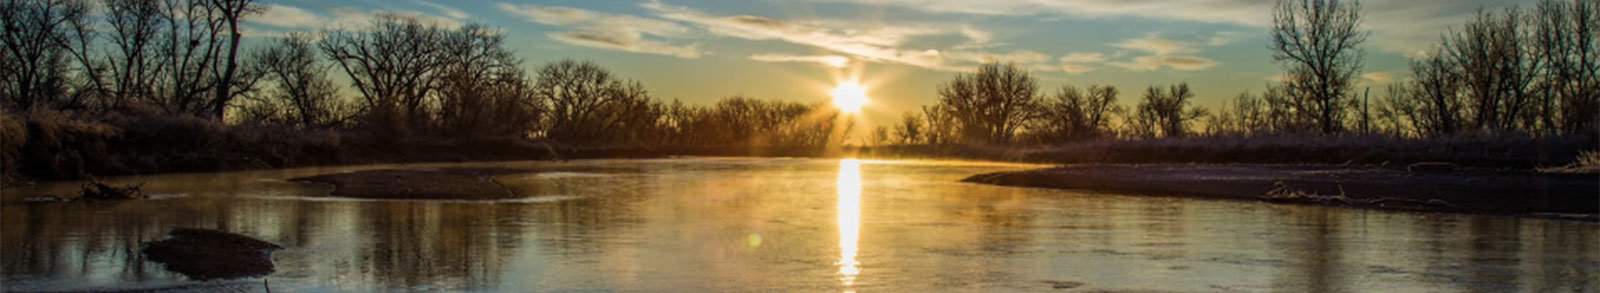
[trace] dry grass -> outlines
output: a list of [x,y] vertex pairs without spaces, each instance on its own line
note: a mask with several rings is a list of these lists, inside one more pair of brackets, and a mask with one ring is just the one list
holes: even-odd
[[1600,151],[1592,150],[1581,151],[1571,163],[1563,166],[1555,167],[1538,168],[1537,171],[1548,173],[1575,174],[1600,174]]
[[1597,142],[1594,135],[1539,137],[1512,135],[1468,135],[1430,139],[1399,138],[1382,136],[1273,135],[1269,136],[1216,136],[1181,139],[1111,139],[1026,147],[994,147],[943,145],[899,145],[868,148],[862,153],[887,157],[945,157],[1066,164],[1087,163],[1224,163],[1373,165],[1401,167],[1418,162],[1447,162],[1466,167],[1533,169],[1538,166],[1565,165],[1582,150],[1595,148]]

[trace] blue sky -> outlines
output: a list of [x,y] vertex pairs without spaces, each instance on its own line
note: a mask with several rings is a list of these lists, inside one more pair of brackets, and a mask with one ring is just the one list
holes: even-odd
[[[642,81],[657,97],[704,104],[732,95],[811,102],[828,102],[828,91],[839,79],[854,78],[867,85],[873,100],[866,111],[868,126],[893,122],[904,111],[936,101],[936,85],[985,61],[1013,62],[1032,70],[1049,92],[1063,85],[1110,84],[1121,89],[1120,102],[1131,105],[1145,86],[1189,82],[1202,106],[1214,107],[1240,93],[1261,91],[1281,70],[1269,57],[1266,25],[1270,18],[1271,0],[763,0],[737,1],[642,0],[529,1],[425,0],[267,0],[268,10],[248,24],[255,36],[269,36],[280,32],[358,27],[370,22],[373,12],[397,13],[448,26],[477,22],[501,28],[530,69],[550,61],[566,58],[595,61],[622,76]],[[1364,2],[1365,26],[1372,33],[1367,43],[1363,84],[1378,85],[1405,78],[1406,58],[1429,48],[1448,28],[1462,24],[1477,8],[1498,9],[1533,0],[1393,0]]]

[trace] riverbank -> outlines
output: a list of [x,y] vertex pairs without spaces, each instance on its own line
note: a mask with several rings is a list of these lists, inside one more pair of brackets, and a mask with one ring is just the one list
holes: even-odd
[[1430,168],[1420,165],[1410,170],[1395,168],[1338,166],[1334,165],[1163,164],[1120,165],[1089,164],[1043,169],[982,174],[969,177],[963,181],[1008,186],[1100,191],[1131,194],[1341,206],[1378,209],[1569,218],[1600,221],[1600,184],[1594,174],[1557,174],[1515,170]]
[[1103,139],[1052,145],[996,146],[954,144],[853,146],[693,145],[598,145],[513,137],[452,137],[440,134],[404,138],[380,137],[364,131],[341,129],[301,129],[277,125],[244,124],[234,125],[199,118],[144,115],[109,115],[92,119],[51,112],[22,115],[0,114],[0,186],[25,185],[35,181],[73,180],[87,177],[187,172],[210,172],[320,166],[404,163],[528,160],[561,160],[595,158],[656,158],[678,156],[832,157],[950,159],[1060,164],[1105,163],[1198,163],[1331,164],[1358,166],[1399,166],[1419,162],[1447,162],[1470,167],[1526,170],[1571,165],[1582,151],[1600,148],[1600,138],[1593,134],[1539,137],[1520,135],[1468,135],[1423,139],[1376,136],[1267,135],[1246,137],[1213,136],[1176,139]]

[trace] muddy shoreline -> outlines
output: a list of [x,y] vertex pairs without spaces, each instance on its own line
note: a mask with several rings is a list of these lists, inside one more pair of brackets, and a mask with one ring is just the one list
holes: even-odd
[[1491,214],[1600,221],[1600,182],[1595,174],[1554,174],[1525,171],[1478,169],[1431,171],[1324,165],[1184,164],[1086,164],[1043,169],[990,173],[971,176],[962,181],[1008,186],[1085,190],[1157,196],[1260,201],[1294,204],[1326,205],[1373,209],[1482,214]]

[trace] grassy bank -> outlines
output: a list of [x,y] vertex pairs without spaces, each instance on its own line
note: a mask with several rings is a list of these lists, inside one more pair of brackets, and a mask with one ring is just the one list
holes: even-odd
[[76,116],[61,112],[39,111],[26,114],[0,114],[0,165],[6,186],[37,180],[66,180],[97,176],[184,172],[202,172],[306,166],[387,163],[600,158],[643,158],[673,156],[741,156],[848,157],[961,159],[1050,163],[1279,163],[1345,164],[1402,166],[1417,162],[1452,162],[1463,166],[1524,169],[1572,164],[1582,151],[1598,147],[1595,134],[1537,138],[1511,135],[1460,136],[1437,139],[1409,139],[1378,136],[1295,136],[1205,137],[1180,139],[1102,140],[1048,146],[1004,147],[965,145],[895,145],[868,147],[770,146],[701,146],[583,145],[519,138],[386,138],[355,130],[312,130],[273,125],[242,124],[231,125],[194,117],[147,115]]

